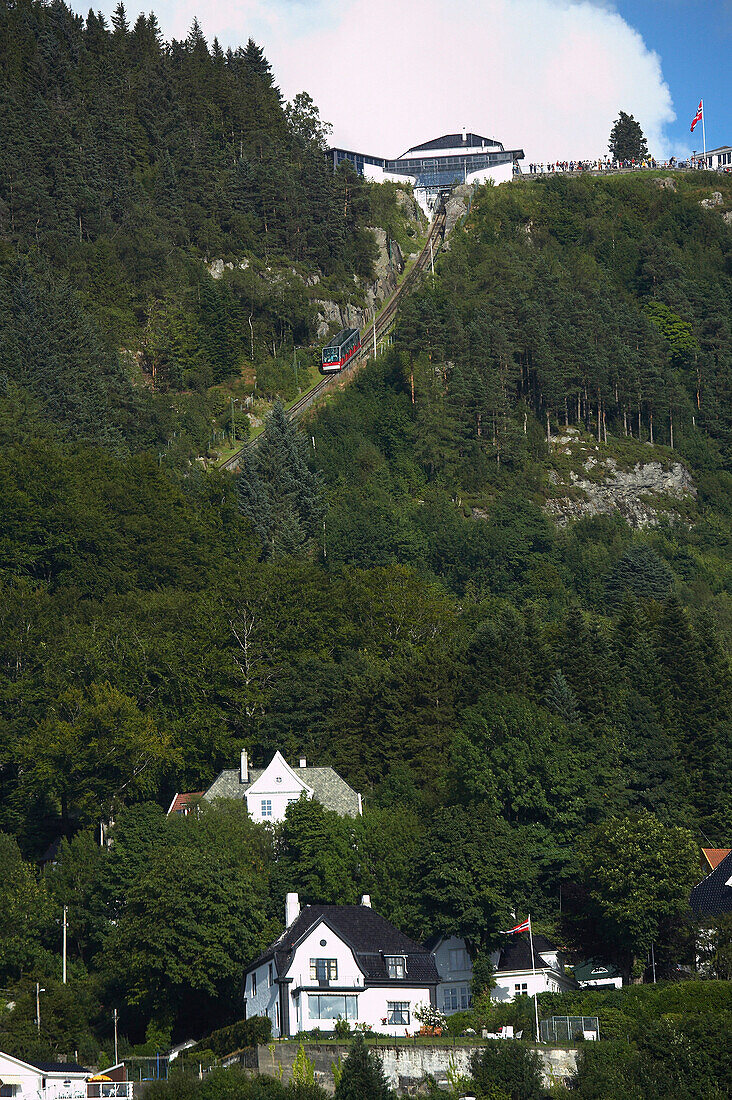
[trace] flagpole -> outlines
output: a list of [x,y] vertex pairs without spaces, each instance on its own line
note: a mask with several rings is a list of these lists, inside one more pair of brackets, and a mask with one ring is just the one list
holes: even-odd
[[535,960],[533,942],[533,938],[530,913],[528,918],[529,928],[530,944],[532,964],[532,971],[534,979],[534,1000],[535,1012],[536,1034],[536,1042],[540,1042],[539,1020],[538,1013],[538,1004],[536,982],[536,975]]
[[705,127],[705,114],[703,104],[703,98],[701,102],[702,106],[702,116],[703,138],[703,145],[704,167],[706,170],[706,150]]

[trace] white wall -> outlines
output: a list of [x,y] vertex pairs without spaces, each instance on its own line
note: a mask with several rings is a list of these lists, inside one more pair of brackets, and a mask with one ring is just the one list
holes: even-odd
[[466,182],[470,184],[481,184],[491,180],[497,185],[501,183],[510,181],[513,177],[513,164],[510,162],[490,167],[467,175]]
[[[557,971],[537,970],[536,975],[529,971],[500,972],[495,975],[497,983],[495,987],[491,992],[491,999],[496,1001],[503,1002],[512,1000],[518,991],[533,997],[534,993],[567,991],[576,988],[573,982],[567,979]],[[526,989],[516,990],[515,985],[526,985]]]
[[[247,808],[250,815],[256,822],[274,822],[284,820],[287,807],[292,801],[297,801],[303,792],[312,798],[312,791],[289,767],[281,754],[277,752],[263,773],[246,791]],[[263,801],[269,802],[271,813],[263,816],[262,809]]]
[[63,1074],[45,1074],[18,1059],[0,1052],[0,1080],[15,1087],[15,1096],[24,1100],[81,1100],[87,1096],[86,1076]]
[[[262,1016],[268,1016],[272,1022],[272,1030],[275,1035],[279,1035],[278,1016],[279,988],[276,981],[276,970],[274,960],[270,960],[270,962],[256,969],[256,994],[252,995],[252,973],[247,974],[245,993],[247,1018],[257,1015]],[[272,982],[270,985],[270,972],[272,976]]]

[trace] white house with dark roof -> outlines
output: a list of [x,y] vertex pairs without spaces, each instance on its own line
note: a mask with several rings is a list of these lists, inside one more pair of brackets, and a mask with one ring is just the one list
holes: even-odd
[[429,950],[410,939],[372,909],[368,895],[364,895],[361,905],[308,905],[300,909],[298,894],[287,894],[286,931],[245,970],[245,1015],[269,1015],[274,1037],[290,1037],[301,1031],[333,1031],[338,1019],[369,1025],[374,1031],[397,1036],[411,1034],[421,1026],[413,1017],[417,1004],[434,1004],[439,976]]
[[239,769],[223,770],[201,798],[208,803],[218,798],[233,798],[246,801],[249,814],[255,821],[276,822],[284,819],[288,805],[302,796],[319,801],[325,808],[346,816],[359,816],[362,812],[362,796],[350,787],[333,768],[308,766],[306,758],[300,758],[298,767],[290,766],[278,750],[265,769],[250,769],[247,752],[242,750]]
[[[534,968],[532,968],[531,949],[528,934],[523,933],[507,936],[502,948],[491,955],[496,984],[490,995],[493,1000],[503,1002],[509,1001],[522,994],[532,996],[536,993],[570,991],[579,988],[577,981],[566,971],[562,954],[544,935],[533,933]],[[437,1006],[446,1016],[469,1006],[473,969],[469,953],[464,940],[460,937],[435,935],[427,944],[435,961],[439,976],[437,991]]]
[[[0,1051],[0,1096],[13,1097],[17,1100],[87,1100],[93,1087],[89,1083],[92,1079],[92,1071],[76,1063],[62,1062],[30,1062]],[[113,1093],[116,1096],[131,1097],[131,1086],[125,1081],[119,1084],[125,1091]]]

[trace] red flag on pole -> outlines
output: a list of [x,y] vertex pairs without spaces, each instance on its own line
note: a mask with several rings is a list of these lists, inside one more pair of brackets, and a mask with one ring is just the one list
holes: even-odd
[[692,133],[697,123],[703,119],[703,101],[700,101],[696,114],[691,124],[690,129]]
[[530,929],[530,922],[528,918],[527,920],[521,923],[510,929],[498,934],[513,934],[522,932]]

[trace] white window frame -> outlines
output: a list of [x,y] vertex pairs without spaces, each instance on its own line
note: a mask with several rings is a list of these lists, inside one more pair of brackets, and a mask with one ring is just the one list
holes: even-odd
[[251,975],[251,995],[256,998],[257,992],[257,983],[256,970]]
[[402,955],[385,955],[384,959],[389,979],[404,980],[407,972],[407,963],[406,956]]
[[272,799],[261,799],[261,816],[264,818],[272,818]]
[[410,1002],[405,1002],[387,1001],[387,1025],[392,1026],[410,1026]]

